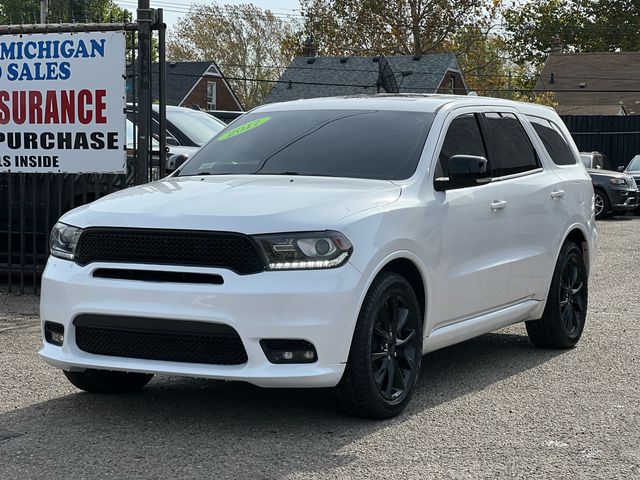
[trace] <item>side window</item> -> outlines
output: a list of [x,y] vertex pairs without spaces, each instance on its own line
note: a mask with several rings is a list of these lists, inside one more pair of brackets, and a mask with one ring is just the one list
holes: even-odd
[[500,172],[501,176],[511,175],[536,169],[540,167],[535,151],[524,129],[515,115],[508,113],[488,113],[485,114],[493,167]]
[[449,177],[449,172],[448,161],[451,156],[463,154],[487,157],[484,143],[476,114],[465,114],[454,119],[449,126],[440,152],[434,178]]
[[527,116],[527,118],[540,138],[546,150],[553,161],[557,165],[574,165],[576,161],[572,150],[557,126],[548,120],[532,116]]

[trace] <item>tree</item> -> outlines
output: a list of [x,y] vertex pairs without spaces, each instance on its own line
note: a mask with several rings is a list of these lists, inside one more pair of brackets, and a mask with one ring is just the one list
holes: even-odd
[[387,2],[376,0],[301,0],[301,6],[306,18],[305,28],[314,38],[321,53],[325,55],[374,55],[382,51],[392,55],[419,55],[429,53],[441,52],[444,45],[451,40],[454,33],[465,26],[487,17],[487,11],[494,8],[492,0],[394,0]]
[[537,66],[544,61],[551,48],[554,36],[558,34],[567,52],[616,51],[640,51],[640,11],[637,0],[530,0],[524,3],[519,1],[506,9],[503,14],[504,24],[508,38],[508,45],[514,60],[519,63],[529,62]]
[[[113,0],[49,0],[48,23],[88,22],[115,22],[122,21],[125,15],[125,11],[114,3]],[[40,23],[40,0],[2,0],[0,11],[0,24]]]
[[290,24],[276,17],[269,10],[263,11],[252,4],[236,5],[193,5],[186,16],[180,19],[169,33],[167,44],[167,55],[171,61],[216,61],[233,87],[242,104],[247,108],[259,105],[273,87],[273,80],[278,80],[284,68],[290,61],[294,48],[299,48],[295,41],[296,33]]

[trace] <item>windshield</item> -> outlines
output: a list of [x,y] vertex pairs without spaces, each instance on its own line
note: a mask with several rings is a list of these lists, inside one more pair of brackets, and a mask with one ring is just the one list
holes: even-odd
[[[137,128],[131,120],[127,119],[126,122],[126,137],[127,149],[134,149],[134,140],[137,136]],[[152,139],[152,149],[157,150],[159,149],[159,143],[155,136]]]
[[580,155],[580,158],[585,168],[591,168],[591,156],[589,155]]
[[626,170],[631,171],[640,171],[640,155],[636,155],[631,161],[627,167]]
[[302,110],[296,111],[258,112],[247,114],[229,126],[187,163],[181,171],[180,176],[205,174],[290,174],[397,180],[409,178],[416,169],[421,152],[435,114],[418,112],[356,110]]
[[225,127],[225,124],[219,121],[208,114],[200,111],[182,108],[178,109],[167,108],[166,116],[168,121],[196,144],[202,146],[212,138]]

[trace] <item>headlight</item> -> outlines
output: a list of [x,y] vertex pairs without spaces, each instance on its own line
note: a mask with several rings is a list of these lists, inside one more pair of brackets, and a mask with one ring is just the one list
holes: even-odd
[[346,237],[337,232],[326,231],[328,232],[317,232],[263,235],[253,237],[259,244],[265,257],[267,270],[325,269],[339,267],[347,261],[352,251],[352,246]]
[[78,240],[82,231],[82,229],[59,222],[53,226],[50,238],[50,252],[52,256],[73,261]]
[[623,178],[610,178],[609,182],[615,185],[625,185],[626,183],[625,179]]

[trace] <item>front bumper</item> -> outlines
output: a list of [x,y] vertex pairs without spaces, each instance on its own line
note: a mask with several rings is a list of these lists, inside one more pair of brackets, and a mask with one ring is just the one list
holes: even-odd
[[[91,275],[98,268],[114,268],[113,264],[96,263],[83,267],[71,262],[50,257],[42,279],[41,324],[47,321],[61,323],[65,329],[64,343],[61,347],[44,342],[39,354],[48,363],[64,370],[81,370],[89,368],[243,381],[265,387],[331,387],[340,381],[348,355],[352,336],[365,284],[361,275],[349,262],[341,268],[327,270],[266,272],[242,276],[226,270],[208,268],[120,264],[117,268],[124,268],[220,274],[224,280],[224,285],[165,283],[97,278]],[[248,361],[241,365],[212,365],[95,355],[79,349],[75,341],[73,319],[82,314],[133,316],[227,324],[238,332],[247,353]],[[260,346],[260,340],[273,338],[308,340],[316,347],[318,360],[309,364],[271,364]]]
[[628,211],[633,210],[640,204],[640,191],[629,189],[613,189],[611,192],[611,209],[614,211]]

